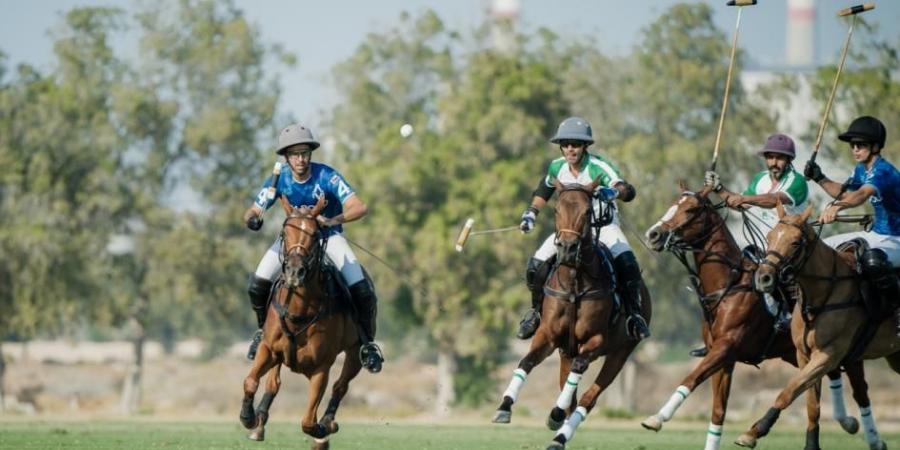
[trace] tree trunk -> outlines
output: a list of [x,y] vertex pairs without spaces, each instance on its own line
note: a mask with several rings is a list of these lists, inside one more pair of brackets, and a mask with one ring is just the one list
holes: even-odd
[[141,391],[144,349],[144,345],[146,338],[145,328],[143,324],[143,313],[146,309],[146,300],[142,298],[138,300],[139,304],[136,309],[136,313],[129,319],[129,324],[134,329],[132,341],[134,354],[134,359],[128,370],[124,381],[120,408],[122,413],[128,415],[132,415],[138,412],[141,402]]
[[455,353],[446,346],[439,345],[437,364],[437,395],[435,405],[435,414],[442,417],[449,415],[451,406],[455,399],[454,380],[456,369]]
[[6,368],[4,355],[3,354],[2,341],[0,341],[0,413],[5,412],[5,391],[4,387],[5,383],[5,372]]

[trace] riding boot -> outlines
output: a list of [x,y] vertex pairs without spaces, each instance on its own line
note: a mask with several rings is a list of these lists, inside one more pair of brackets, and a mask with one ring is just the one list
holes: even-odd
[[517,337],[520,339],[527,339],[533,336],[540,324],[543,295],[543,288],[550,270],[551,263],[535,258],[531,258],[528,262],[526,269],[526,284],[532,296],[532,308],[526,312],[523,318],[520,322]]
[[362,280],[349,287],[350,293],[357,311],[358,315],[359,324],[363,332],[363,341],[360,351],[360,359],[364,368],[371,373],[377,373],[381,371],[384,360],[383,355],[381,350],[374,341],[376,330],[377,304],[377,298],[373,289],[367,280]]
[[258,347],[262,338],[262,330],[265,320],[268,308],[268,300],[272,282],[263,278],[259,277],[251,273],[248,283],[248,294],[252,308],[256,314],[258,327],[252,338],[250,346],[247,353],[247,358],[251,360],[255,359]]
[[632,251],[628,251],[616,257],[613,262],[618,281],[622,287],[621,291],[624,295],[624,306],[626,317],[626,332],[631,339],[640,340],[650,336],[649,326],[641,314],[641,297],[642,279],[640,269]]
[[864,276],[874,288],[874,293],[877,299],[869,308],[873,310],[870,315],[880,319],[892,311],[896,322],[897,333],[900,337],[900,312],[895,312],[900,302],[900,284],[898,284],[898,277],[886,254],[882,249],[873,248],[866,251],[862,257],[862,271]]

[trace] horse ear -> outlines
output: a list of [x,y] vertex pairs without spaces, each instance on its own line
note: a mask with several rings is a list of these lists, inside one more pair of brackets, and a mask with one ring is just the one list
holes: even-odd
[[553,178],[553,184],[555,189],[560,191],[564,189],[564,187],[561,183],[558,178]]
[[710,192],[712,191],[712,187],[707,185],[704,185],[698,193],[699,196],[703,197],[707,197]]
[[801,216],[803,222],[806,222],[811,215],[813,211],[813,206],[811,202],[804,211]]
[[776,206],[775,204],[776,209],[779,219],[783,219],[786,214],[784,207],[781,201],[780,197],[776,196]]
[[319,196],[319,197],[317,202],[313,209],[312,208],[311,215],[312,217],[316,217],[320,214],[326,203],[324,195]]
[[689,189],[686,183],[683,179],[679,180],[678,181],[678,185],[682,193],[688,191]]
[[284,195],[283,195],[279,197],[279,198],[287,216],[290,216],[292,212],[293,208],[293,206],[292,206]]

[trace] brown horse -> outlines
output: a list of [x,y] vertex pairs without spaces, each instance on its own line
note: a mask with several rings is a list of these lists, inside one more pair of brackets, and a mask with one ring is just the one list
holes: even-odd
[[[735,443],[742,446],[754,448],[758,440],[769,432],[782,410],[788,407],[802,392],[807,391],[808,445],[810,432],[818,435],[819,405],[822,375],[838,367],[853,349],[867,322],[867,317],[860,294],[862,289],[858,275],[847,259],[822,241],[815,229],[807,222],[812,210],[811,206],[800,215],[786,215],[781,203],[776,206],[781,221],[768,233],[768,250],[765,260],[756,271],[755,282],[758,289],[768,292],[783,274],[792,274],[799,284],[804,294],[793,311],[792,332],[801,370],[794,375],[776,399],[772,408],[745,433],[740,436]],[[862,351],[859,359],[886,358],[892,369],[900,374],[900,340],[895,333],[892,321],[882,321],[872,339]],[[865,403],[860,403],[866,438],[872,450],[886,449],[886,445],[877,435],[866,395]]]
[[[681,183],[681,195],[660,220],[646,232],[649,245],[655,251],[673,251],[696,279],[695,287],[698,291],[703,312],[702,335],[709,352],[682,381],[670,399],[659,411],[642,422],[644,428],[658,432],[666,421],[670,420],[687,396],[708,378],[712,376],[712,411],[705,450],[714,450],[719,448],[735,363],[740,362],[755,365],[769,358],[780,358],[796,366],[796,351],[788,333],[775,333],[774,318],[767,310],[760,296],[751,286],[751,278],[757,264],[744,257],[724,220],[717,212],[718,206],[709,201],[710,188],[706,187],[695,193]],[[828,375],[833,381],[832,395],[842,400],[835,402],[835,417],[846,431],[854,434],[860,426],[855,418],[846,416],[843,408],[839,369]],[[855,397],[866,389],[855,381],[863,381],[861,376],[851,378]],[[694,269],[689,266],[684,253],[693,253]]]
[[[282,253],[283,260],[282,279],[277,285],[265,324],[263,339],[250,371],[244,382],[244,397],[240,414],[240,422],[251,431],[248,437],[254,440],[264,440],[264,428],[268,418],[268,410],[280,387],[280,368],[283,363],[292,371],[305,375],[310,380],[308,405],[301,422],[302,431],[314,438],[313,449],[328,449],[328,435],[338,432],[338,425],[334,418],[341,400],[347,392],[349,383],[360,371],[361,363],[358,357],[360,342],[358,331],[352,317],[336,306],[336,300],[328,297],[321,274],[325,248],[320,244],[317,217],[325,205],[323,196],[313,208],[293,208],[282,198],[282,204],[287,214],[282,233],[283,244]],[[328,383],[329,371],[337,356],[344,352],[343,368],[338,379],[334,384],[331,399],[321,421],[317,421],[317,411]],[[265,394],[254,412],[253,405],[261,376],[274,369],[267,379]]]
[[[551,354],[554,349],[559,349],[561,361],[559,379],[561,392],[547,420],[550,430],[559,430],[547,449],[562,449],[572,438],[577,427],[595,405],[598,397],[612,382],[639,341],[627,338],[624,321],[617,310],[615,286],[610,254],[605,257],[598,255],[593,234],[595,224],[602,225],[604,219],[596,219],[592,206],[592,193],[598,184],[597,180],[590,186],[575,185],[561,186],[557,180],[556,231],[557,258],[545,287],[541,324],[532,340],[530,350],[518,365],[493,420],[496,423],[510,423],[511,408],[529,372]],[[575,405],[575,396],[578,383],[592,361],[605,354],[605,360],[597,378]],[[646,287],[642,285],[642,315],[649,322],[651,315],[651,301]],[[606,205],[605,211],[609,211],[610,205]],[[604,216],[609,221],[610,213]]]

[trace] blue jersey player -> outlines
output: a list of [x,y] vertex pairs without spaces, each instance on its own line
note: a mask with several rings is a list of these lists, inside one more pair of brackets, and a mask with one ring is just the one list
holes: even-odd
[[[839,139],[848,143],[857,163],[851,176],[843,185],[827,178],[816,163],[810,160],[804,174],[821,186],[835,201],[826,206],[819,219],[824,223],[832,223],[841,209],[859,206],[868,200],[874,208],[875,218],[871,231],[847,233],[830,237],[824,241],[833,247],[855,238],[863,238],[871,247],[862,257],[862,271],[881,297],[882,305],[895,309],[900,301],[900,288],[895,270],[900,266],[900,172],[881,155],[886,139],[886,130],[882,122],[872,116],[863,116],[854,120],[846,132],[839,135]],[[900,307],[894,313],[897,324],[897,334],[900,335]]]
[[[276,153],[284,157],[290,170],[283,170],[275,189],[275,198],[268,198],[267,192],[272,183],[271,177],[264,183],[253,205],[245,212],[243,219],[249,228],[256,230],[260,229],[262,212],[272,206],[278,197],[285,197],[293,207],[314,207],[320,197],[325,196],[326,204],[318,219],[328,237],[324,253],[340,272],[349,287],[350,293],[360,315],[360,320],[366,339],[361,352],[364,367],[371,372],[380,372],[383,359],[382,353],[374,342],[376,327],[377,299],[373,288],[365,278],[360,264],[347,241],[342,235],[342,224],[358,220],[367,214],[367,206],[340,173],[329,166],[311,161],[312,152],[320,146],[311,129],[300,124],[293,124],[283,129],[279,135]],[[247,357],[253,359],[262,336],[261,330],[266,317],[268,296],[274,279],[281,270],[280,254],[282,245],[279,237],[266,252],[249,280],[248,291],[251,304],[257,315],[259,330],[255,333]]]

